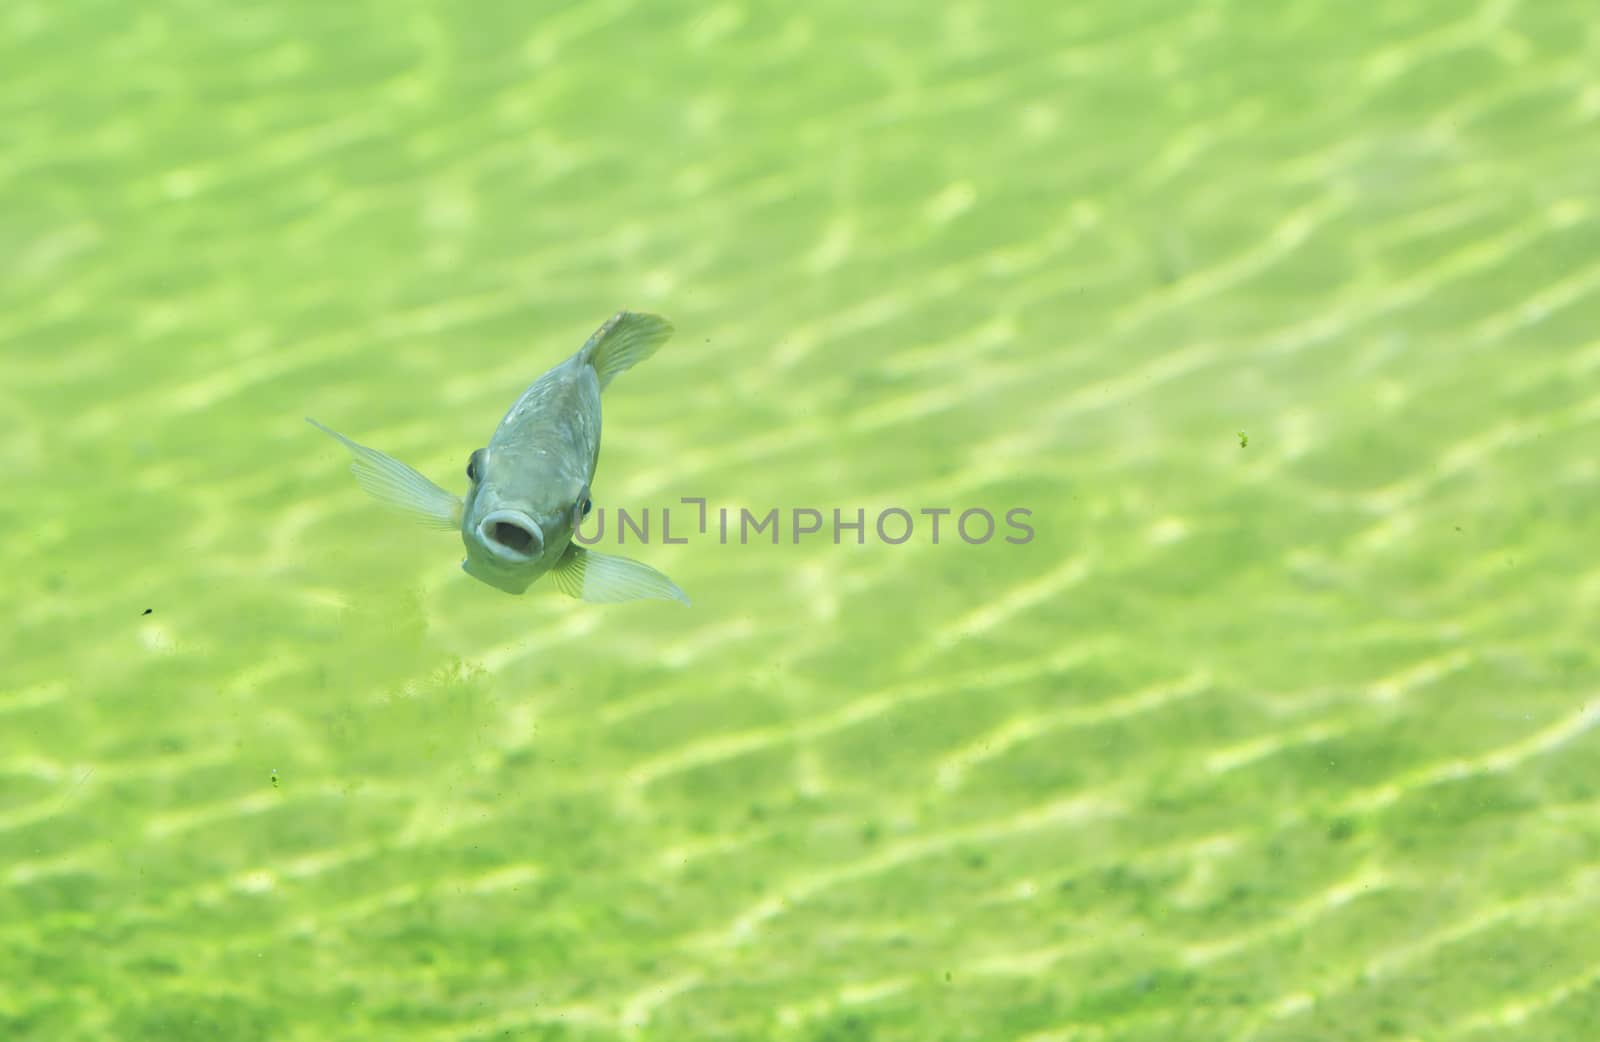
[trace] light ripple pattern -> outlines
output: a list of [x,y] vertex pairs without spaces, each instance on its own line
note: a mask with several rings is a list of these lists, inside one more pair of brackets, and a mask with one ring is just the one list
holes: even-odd
[[[1600,280],[1600,41],[1593,4],[1570,0],[1111,4],[603,2],[553,5],[12,1],[0,6],[0,576],[0,1040],[7,1042],[640,1042],[1334,1042],[1592,1042],[1600,1033]],[[630,548],[691,591],[695,607],[576,604],[541,586],[515,600],[463,577],[455,538],[405,526],[360,495],[337,447],[303,425],[312,414],[459,490],[465,462],[515,395],[620,306],[670,315],[677,338],[609,390],[596,504],[653,518],[651,546]],[[780,533],[738,538],[739,511],[778,511]],[[995,538],[969,543],[960,516],[979,507],[1001,520]],[[902,543],[876,529],[897,508],[914,524]],[[794,510],[817,510],[823,531],[794,540]],[[1032,539],[1006,543],[1010,509],[1026,509]]]

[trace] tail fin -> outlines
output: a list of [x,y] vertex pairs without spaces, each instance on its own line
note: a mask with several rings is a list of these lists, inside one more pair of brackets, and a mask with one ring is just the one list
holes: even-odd
[[611,379],[651,356],[672,335],[674,328],[666,318],[651,314],[621,311],[605,322],[585,343],[579,354],[595,368],[602,391]]

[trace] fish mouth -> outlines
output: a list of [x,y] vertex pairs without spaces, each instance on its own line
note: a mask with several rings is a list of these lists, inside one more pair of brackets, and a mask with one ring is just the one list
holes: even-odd
[[477,531],[482,546],[498,559],[511,563],[522,563],[541,557],[544,547],[543,530],[532,517],[520,511],[510,510],[496,510],[485,516],[478,524]]

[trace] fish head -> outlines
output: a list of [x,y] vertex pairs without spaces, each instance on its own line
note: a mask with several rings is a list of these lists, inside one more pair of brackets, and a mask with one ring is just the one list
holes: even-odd
[[497,453],[487,448],[474,451],[466,468],[471,487],[464,501],[461,532],[467,555],[461,566],[469,575],[506,592],[518,595],[559,561],[569,545],[574,528],[590,508],[587,481],[580,475],[566,475],[544,467],[532,466],[508,453]]

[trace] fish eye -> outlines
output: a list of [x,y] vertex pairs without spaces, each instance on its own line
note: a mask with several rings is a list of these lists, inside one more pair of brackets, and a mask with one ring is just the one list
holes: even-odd
[[573,508],[574,526],[591,512],[592,505],[587,484],[579,493]]
[[481,458],[484,450],[480,449],[474,451],[469,458],[466,469],[466,474],[470,481],[477,483],[479,479],[481,471]]

